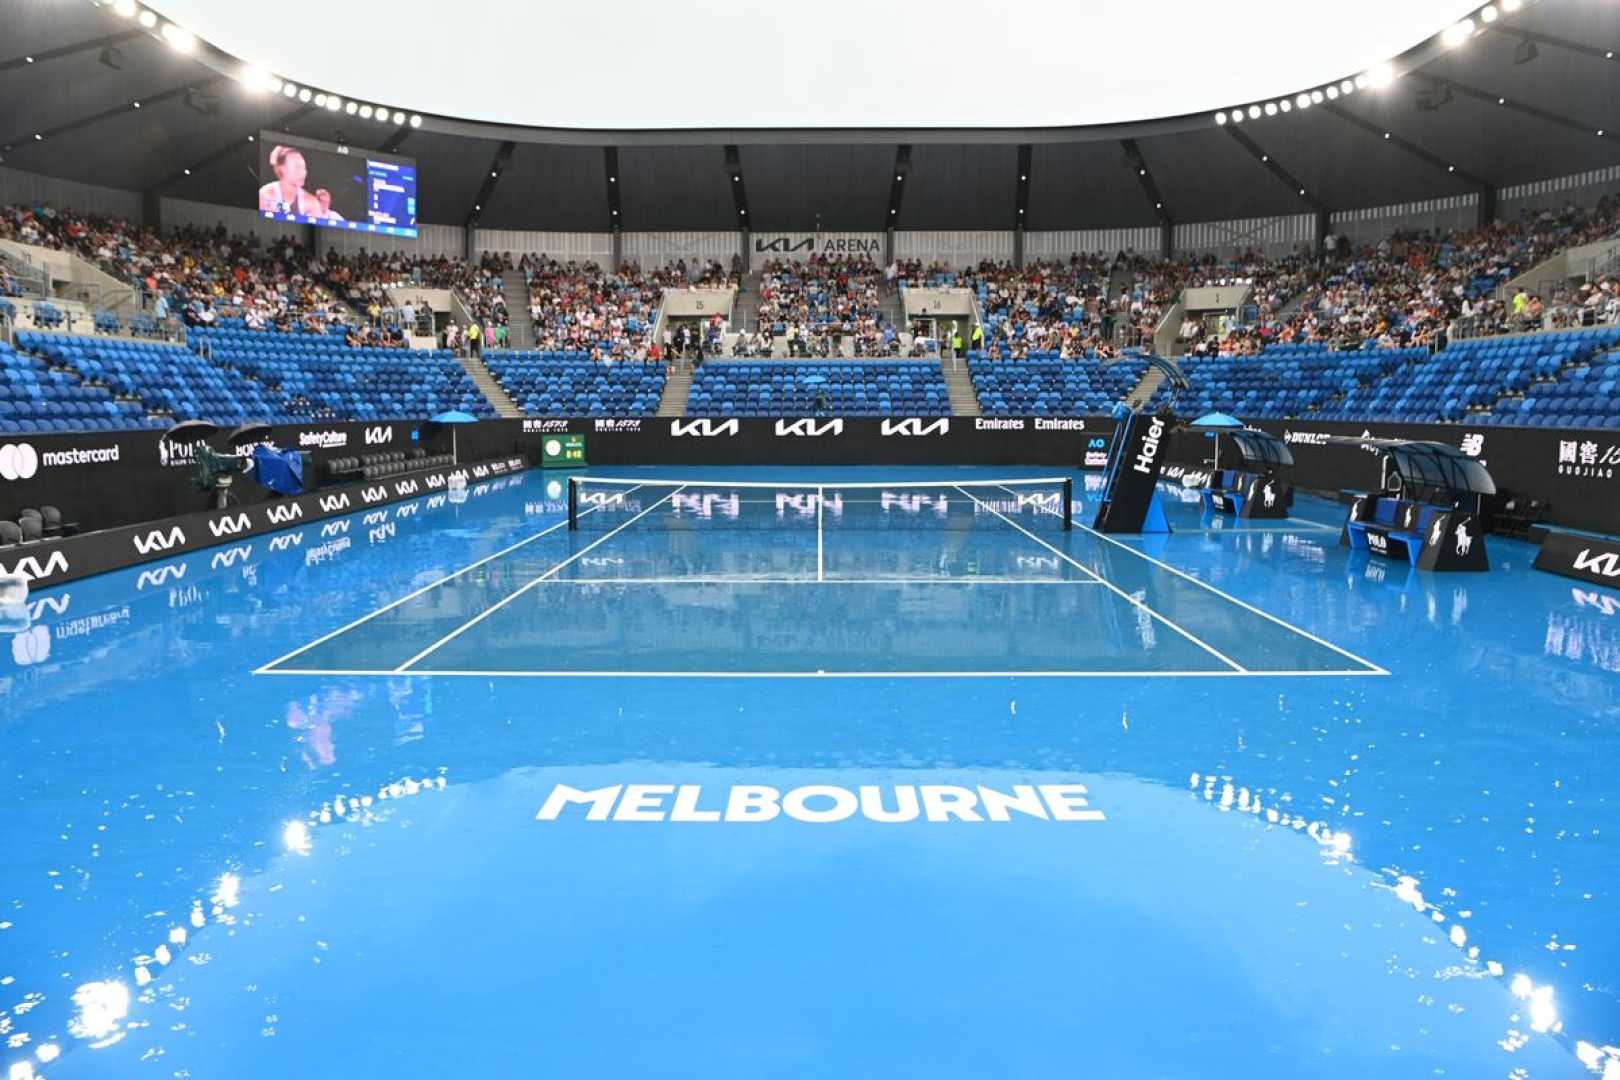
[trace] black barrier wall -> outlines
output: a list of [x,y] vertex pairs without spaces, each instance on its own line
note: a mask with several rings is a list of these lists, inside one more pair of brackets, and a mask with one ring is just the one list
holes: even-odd
[[529,463],[520,455],[453,468],[415,472],[383,480],[333,487],[317,492],[218,511],[201,512],[0,549],[0,572],[26,574],[32,588],[46,587],[147,562],[161,560],[194,551],[406,499],[448,494],[451,476],[460,473],[469,485],[522,471]]

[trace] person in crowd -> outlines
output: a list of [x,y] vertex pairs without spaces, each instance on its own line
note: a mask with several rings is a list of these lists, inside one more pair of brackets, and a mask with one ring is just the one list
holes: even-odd
[[324,216],[324,211],[317,196],[304,188],[309,169],[304,155],[298,148],[277,144],[271,150],[268,160],[277,180],[261,186],[259,193],[259,209],[263,212],[288,213],[314,217]]

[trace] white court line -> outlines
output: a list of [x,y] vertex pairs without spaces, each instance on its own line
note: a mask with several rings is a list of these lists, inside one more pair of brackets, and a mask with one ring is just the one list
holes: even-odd
[[[565,519],[490,555],[480,559],[362,616],[259,667],[253,674],[262,674],[269,668],[282,663],[364,623],[475,569],[568,525]],[[583,513],[593,513],[602,508],[599,504]],[[630,489],[616,497],[622,498],[632,493],[636,489]]]
[[795,577],[753,578],[737,576],[707,577],[685,577],[551,578],[544,583],[554,585],[846,585],[953,585],[960,586],[1005,585],[1094,586],[1106,584],[1100,579],[982,577],[978,578],[847,578],[834,576],[823,578]]
[[1250,604],[1200,579],[1080,523],[1076,523],[1078,527],[1094,536],[1201,587],[1246,610],[1298,634],[1351,660],[1367,666],[1373,674],[1390,675],[1386,669],[1289,622]]
[[404,671],[421,659],[429,655],[534,587],[542,583],[567,566],[637,522],[684,490],[684,486],[675,488],[645,509],[564,560],[555,564],[543,574],[527,583],[436,641],[395,668],[396,673]]
[[1038,544],[1096,580],[1118,596],[1181,635],[1231,667],[1238,672],[1246,672],[1246,668],[1155,610],[1136,597],[1127,593],[1054,546],[1040,538],[987,504],[983,503],[965,490],[957,488],[962,494]]
[[1369,669],[1268,671],[1260,670],[1161,670],[999,671],[686,671],[468,670],[415,669],[403,672],[393,669],[305,669],[285,668],[254,672],[263,675],[338,677],[381,677],[420,676],[444,678],[588,678],[631,679],[652,678],[675,679],[909,679],[1030,678],[1079,679],[1096,678],[1193,678],[1356,677],[1382,674]]

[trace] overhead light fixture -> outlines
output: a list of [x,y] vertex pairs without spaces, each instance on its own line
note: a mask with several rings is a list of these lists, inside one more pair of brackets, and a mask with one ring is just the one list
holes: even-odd
[[98,59],[101,64],[113,70],[124,70],[125,64],[125,57],[122,51],[116,45],[105,45],[100,51]]
[[1291,111],[1293,107],[1291,102],[1287,98],[1279,100],[1278,104],[1279,110],[1283,113],[1287,113]]
[[410,118],[409,123],[412,128],[420,128],[422,121],[422,117],[418,114],[413,114]]
[[1323,92],[1320,90],[1313,90],[1310,94],[1311,101],[1315,104],[1321,104],[1325,99]]
[[1269,162],[1269,155],[1262,154],[1261,159],[1262,162]]
[[142,107],[140,101],[136,100],[137,101],[132,102],[132,108],[136,109],[140,109]]
[[182,173],[186,176],[192,175],[192,170],[189,168],[185,168]]
[[1312,103],[1309,93],[1302,92],[1295,97],[1295,105],[1301,109],[1307,109]]
[[1497,10],[1494,6],[1488,5],[1478,12],[1481,22],[1487,24],[1494,23],[1497,19],[1499,14]]
[[301,103],[309,103],[313,97],[310,89],[306,87],[299,91],[297,98]]
[[1339,91],[1337,86],[1329,85],[1325,90],[1325,95],[1328,100],[1335,100],[1340,96]]
[[327,95],[323,93],[315,94],[314,103],[317,107],[324,108],[326,105],[327,99]]
[[31,64],[35,63],[35,58],[32,56],[25,56],[24,59],[26,64]]
[[1472,37],[1476,27],[1471,19],[1465,18],[1447,27],[1441,34],[1441,43],[1448,48],[1453,48],[1464,44]]
[[1268,116],[1276,116],[1278,111],[1276,103],[1272,102],[1268,102],[1264,107],[1263,112]]
[[396,125],[403,125],[406,121],[406,115],[401,111],[394,111],[392,118],[392,122]]
[[343,105],[342,99],[336,95],[328,95],[326,100],[325,107],[329,112],[337,112]]
[[1235,109],[1230,112],[1229,117],[1230,122],[1235,123],[1241,123],[1244,118],[1244,115],[1241,109]]
[[1347,95],[1353,93],[1356,88],[1355,83],[1349,79],[1344,79],[1339,85],[1339,89],[1342,94]]
[[1376,89],[1387,87],[1395,81],[1396,73],[1392,65],[1388,63],[1377,65],[1366,74],[1370,85]]
[[254,93],[261,93],[272,89],[272,78],[268,72],[261,68],[246,65],[239,73],[238,78],[244,89]]
[[43,141],[43,135],[39,133],[35,133],[32,138],[36,141]]
[[118,15],[125,18],[131,18],[136,14],[137,6],[134,0],[114,0],[112,7],[113,11]]
[[291,99],[297,96],[299,88],[295,83],[288,82],[283,84],[282,93],[286,98]]
[[164,23],[160,34],[172,48],[181,53],[190,53],[196,45],[196,38],[191,32],[173,23]]
[[360,105],[358,112],[361,119],[370,119],[372,115],[372,107],[368,104],[366,105]]
[[[1218,125],[1223,125],[1227,123],[1227,114],[1223,111],[1219,111],[1214,116],[1214,122]],[[902,177],[897,176],[895,180],[899,181]]]
[[142,9],[139,14],[137,22],[144,28],[150,29],[156,26],[158,21],[157,15],[150,10]]
[[1262,111],[1259,105],[1251,105],[1248,109],[1247,114],[1250,119],[1257,119],[1262,115]]
[[1356,88],[1361,89],[1366,89],[1370,81],[1366,72],[1356,75],[1353,81]]
[[1511,14],[1517,12],[1522,6],[1522,0],[1500,0],[1500,5],[1501,9],[1504,13]]
[[386,123],[389,119],[389,113],[386,107],[374,107],[374,114],[376,119],[380,122]]
[[1525,37],[1515,48],[1513,58],[1514,64],[1519,65],[1531,62],[1539,56],[1539,51],[1534,41]]
[[1383,140],[1391,140],[1391,133],[1386,131],[1383,135]]
[[358,104],[353,101],[348,101],[344,107],[344,112],[348,115],[355,115],[359,108]]

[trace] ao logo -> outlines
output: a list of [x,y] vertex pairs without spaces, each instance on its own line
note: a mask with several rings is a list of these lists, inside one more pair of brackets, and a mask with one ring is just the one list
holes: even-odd
[[39,462],[37,452],[29,443],[0,445],[0,478],[7,480],[25,480],[34,476],[37,471]]
[[49,658],[51,647],[51,637],[48,629],[43,626],[35,626],[14,635],[12,641],[12,653],[14,661],[20,666],[26,666],[41,663]]
[[1457,555],[1466,556],[1470,552],[1473,539],[1467,528],[1467,521],[1458,524],[1455,533],[1455,550]]
[[1608,578],[1620,577],[1620,555],[1613,552],[1604,552],[1594,556],[1589,548],[1583,548],[1576,556],[1573,562],[1573,569],[1587,571]]
[[369,427],[365,429],[364,440],[367,445],[382,445],[392,442],[393,430],[392,426],[383,426],[381,427]]

